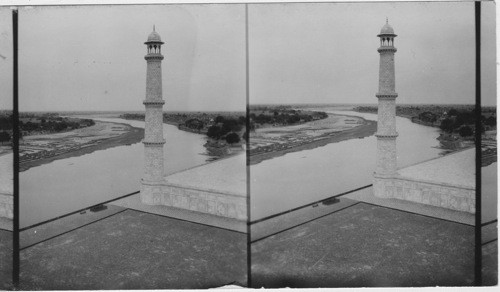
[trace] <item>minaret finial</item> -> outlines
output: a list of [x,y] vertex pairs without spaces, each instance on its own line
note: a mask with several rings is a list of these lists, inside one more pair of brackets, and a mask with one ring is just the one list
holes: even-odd
[[155,31],[155,25],[153,25],[153,31]]
[[388,17],[386,17],[386,24],[388,24]]

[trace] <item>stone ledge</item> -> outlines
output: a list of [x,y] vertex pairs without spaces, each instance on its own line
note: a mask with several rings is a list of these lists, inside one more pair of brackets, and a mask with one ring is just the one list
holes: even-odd
[[394,139],[400,135],[396,132],[394,133],[382,134],[376,133],[375,135],[377,138],[389,140]]
[[376,50],[379,52],[394,52],[394,53],[398,50],[394,47],[380,47]]
[[245,155],[237,155],[168,175],[162,180],[153,182],[142,180],[141,185],[141,193],[140,197],[144,205],[156,205],[186,210],[196,213],[209,215],[236,221],[246,222],[248,216],[247,212],[246,165],[246,159]]
[[153,107],[156,106],[161,106],[165,104],[165,101],[163,100],[144,100],[143,103],[144,105]]
[[247,219],[247,201],[245,197],[231,194],[216,192],[213,190],[197,190],[197,189],[171,185],[167,183],[155,185],[149,185],[144,183],[141,187],[141,199],[144,204],[151,205],[160,205],[182,209],[223,217],[246,221]]
[[137,194],[126,198],[111,202],[110,204],[126,208],[169,217],[206,225],[222,228],[244,233],[247,233],[247,224],[246,220],[241,220],[223,217],[215,215],[173,207],[161,205],[150,205],[144,204],[139,194]]
[[375,196],[381,198],[393,198],[410,201],[433,206],[471,213],[475,214],[475,190],[470,188],[466,188],[459,186],[455,186],[448,184],[430,183],[399,176],[391,178],[375,178],[373,186]]
[[149,62],[154,61],[163,60],[164,58],[164,56],[160,54],[149,54],[151,55],[147,55],[143,58]]
[[146,146],[155,146],[162,145],[166,143],[166,141],[164,138],[163,141],[147,141],[143,140],[142,143]]
[[395,100],[398,96],[398,94],[394,92],[392,93],[376,93],[376,97],[379,99],[386,100]]
[[13,195],[11,194],[1,194],[0,192],[0,217],[11,219],[13,218]]

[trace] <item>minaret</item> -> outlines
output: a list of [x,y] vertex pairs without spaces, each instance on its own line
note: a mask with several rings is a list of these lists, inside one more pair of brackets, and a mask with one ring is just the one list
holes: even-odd
[[155,184],[157,187],[164,179],[164,168],[163,147],[165,143],[163,136],[163,104],[165,103],[162,97],[162,76],[161,63],[164,57],[161,53],[161,45],[165,43],[161,41],[160,36],[153,26],[153,31],[148,37],[146,44],[147,48],[147,55],[144,57],[147,62],[146,97],[143,103],[145,106],[145,136],[143,141],[145,154],[144,175],[142,180],[141,199],[143,203],[150,204],[154,204],[153,192]]
[[[395,177],[397,170],[397,163],[396,140],[398,134],[396,131],[396,106],[395,101],[398,95],[395,91],[395,73],[394,56],[396,49],[394,46],[394,39],[397,35],[394,32],[393,28],[388,24],[388,20],[386,20],[386,24],[383,26],[379,35],[380,41],[380,47],[377,49],[380,54],[379,81],[379,90],[376,96],[378,99],[378,116],[377,131],[376,135],[377,139],[377,160],[375,174],[375,183],[380,179]],[[385,192],[384,188],[377,188],[375,184],[375,196],[387,197],[391,195]]]

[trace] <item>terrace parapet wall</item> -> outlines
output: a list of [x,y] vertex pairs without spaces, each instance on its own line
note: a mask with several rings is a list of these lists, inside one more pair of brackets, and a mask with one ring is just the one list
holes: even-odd
[[13,219],[13,195],[11,194],[4,194],[0,193],[0,217],[8,218],[9,219]]
[[142,181],[141,199],[144,204],[151,205],[162,205],[182,209],[243,221],[247,221],[247,204],[245,196],[215,190],[203,189],[199,189],[173,184],[166,182],[150,183]]
[[375,196],[383,198],[393,198],[425,204],[459,211],[463,211],[475,214],[475,189],[467,186],[454,185],[443,183],[430,182],[396,175],[390,178],[375,177],[373,185]]

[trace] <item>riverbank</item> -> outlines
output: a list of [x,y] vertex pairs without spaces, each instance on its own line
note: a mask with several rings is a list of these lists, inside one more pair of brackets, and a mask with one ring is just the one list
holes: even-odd
[[12,147],[13,146],[6,146],[2,145],[1,147],[0,145],[0,156],[7,155],[7,154],[11,154],[13,152]]
[[[20,162],[20,172],[27,170],[30,168],[50,163],[56,160],[64,159],[72,157],[76,157],[97,151],[115,147],[134,144],[140,142],[144,136],[144,129],[133,127],[127,124],[103,122],[95,122],[99,126],[106,125],[105,134],[100,128],[97,133],[91,129],[93,126],[88,129],[80,129],[76,131],[68,132],[63,135],[58,136],[54,135],[46,135],[43,137],[25,137],[25,140],[30,138],[33,140],[43,138],[53,141],[59,141],[61,145],[67,143],[66,139],[73,139],[70,143],[74,143],[74,137],[77,136],[81,139],[85,139],[90,142],[81,143],[75,147],[68,147],[56,153],[42,155],[38,158]],[[114,134],[109,132],[117,131],[115,130],[119,126],[119,132]]]
[[[332,117],[343,117],[344,121],[329,124],[327,132],[322,132],[320,135],[312,137],[298,143],[280,145],[272,148],[267,152],[261,153],[250,154],[250,165],[254,165],[266,160],[285,155],[285,154],[299,151],[312,149],[324,146],[331,143],[335,143],[351,139],[361,139],[375,134],[377,127],[377,121],[367,120],[360,117],[348,115],[342,115],[328,114]],[[328,119],[321,124],[321,129],[307,129],[315,133],[327,130],[326,124],[330,123]],[[351,123],[353,118],[357,118],[359,122],[353,125],[353,127],[346,128],[345,120]],[[299,134],[296,132],[289,132],[293,134]]]

